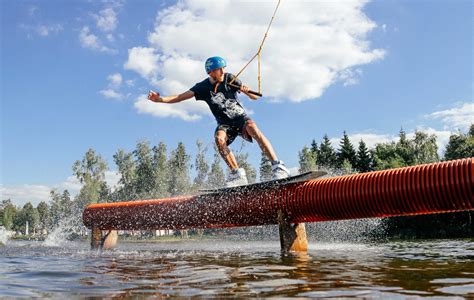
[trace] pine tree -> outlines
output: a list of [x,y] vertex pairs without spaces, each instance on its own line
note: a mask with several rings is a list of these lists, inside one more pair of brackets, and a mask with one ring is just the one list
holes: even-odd
[[357,171],[364,173],[364,172],[368,172],[373,170],[373,163],[371,155],[364,141],[361,139],[359,143],[359,145],[357,155],[356,167]]
[[209,165],[206,160],[206,156],[207,148],[204,147],[202,141],[198,140],[196,143],[198,150],[197,148],[197,153],[195,161],[195,169],[197,173],[197,174],[194,180],[194,189],[197,190],[205,188],[206,180],[208,175],[209,169]]
[[316,163],[315,154],[306,146],[304,146],[302,150],[299,153],[299,172],[300,174],[308,171],[315,170],[316,168]]
[[207,183],[210,188],[218,188],[224,186],[225,182],[225,175],[223,170],[221,166],[221,158],[218,150],[216,146],[214,144],[214,157],[213,162],[211,165],[211,169],[208,176],[208,180]]
[[350,141],[346,131],[343,131],[343,136],[340,142],[340,148],[338,152],[338,160],[339,166],[343,165],[344,160],[348,160],[351,165],[352,169],[353,169],[356,164],[356,152],[351,142]]
[[322,167],[329,168],[336,168],[337,166],[337,156],[335,151],[331,144],[329,137],[325,134],[319,148],[319,155],[317,158],[318,165]]
[[185,146],[181,141],[175,150],[172,151],[169,162],[170,177],[169,192],[171,196],[175,196],[187,193],[190,189],[191,185],[189,177],[189,166],[190,156],[186,153]]
[[311,147],[310,149],[313,154],[316,164],[318,164],[318,159],[320,154],[320,150],[318,145],[314,138],[311,143]]
[[396,144],[396,151],[397,155],[401,158],[404,163],[402,164],[405,166],[409,166],[414,164],[414,150],[412,141],[408,140],[405,132],[402,127],[399,133],[399,140]]
[[267,157],[262,151],[261,154],[261,159],[259,172],[260,174],[260,182],[268,181],[272,179],[272,168],[270,160]]

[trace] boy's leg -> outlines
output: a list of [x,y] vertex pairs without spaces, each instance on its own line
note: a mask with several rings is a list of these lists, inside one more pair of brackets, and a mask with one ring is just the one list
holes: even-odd
[[228,138],[226,132],[222,130],[217,130],[215,136],[215,141],[221,156],[232,171],[239,168],[236,160],[235,157],[232,152],[227,145],[227,140]]
[[263,152],[270,161],[274,161],[278,160],[274,150],[271,144],[268,140],[258,128],[256,125],[254,121],[251,120],[246,122],[248,123],[245,125],[245,129],[248,134],[254,139],[256,140],[260,147]]

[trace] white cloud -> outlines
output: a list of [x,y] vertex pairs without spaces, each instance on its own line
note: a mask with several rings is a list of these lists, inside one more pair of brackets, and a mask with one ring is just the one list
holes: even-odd
[[[65,181],[55,185],[50,186],[48,185],[43,185],[25,184],[17,186],[7,186],[0,185],[0,200],[11,199],[14,204],[21,207],[28,202],[31,202],[35,208],[42,201],[49,203],[51,190],[56,190],[61,193],[67,189],[73,199],[80,191],[81,185],[75,176],[70,176]],[[108,186],[112,188],[117,187],[120,177],[116,171],[106,171],[105,176],[105,180]]]
[[[350,0],[344,1],[283,1],[272,26],[262,52],[262,90],[265,95],[274,98],[287,99],[297,102],[320,97],[326,88],[339,80],[347,84],[356,84],[360,73],[356,67],[384,58],[384,50],[371,48],[366,35],[377,26],[362,11],[367,0]],[[157,16],[154,30],[148,38],[152,48],[135,47],[129,50],[129,58],[125,68],[135,71],[155,85],[170,93],[176,93],[184,91],[205,76],[203,62],[209,56],[220,55],[228,59],[228,71],[235,73],[254,55],[266,29],[274,7],[274,2],[198,1],[184,0],[159,12]],[[256,62],[240,77],[249,85],[256,85]]]
[[19,186],[9,187],[0,186],[0,192],[2,200],[7,199],[11,199],[14,204],[21,207],[28,202],[31,202],[35,207],[42,201],[48,201],[51,189],[49,186],[41,185],[36,185],[24,184]]
[[24,30],[28,33],[28,36],[30,36],[30,33],[34,33],[42,37],[47,37],[53,34],[56,34],[60,32],[64,29],[62,25],[60,24],[53,24],[47,25],[43,24],[33,25],[19,24],[20,28]]
[[108,88],[100,91],[98,92],[101,94],[106,98],[120,100],[125,98],[126,96],[121,93],[118,91],[122,84],[123,80],[122,75],[119,73],[115,73],[108,76],[107,79],[109,81],[108,86]]
[[28,7],[28,15],[31,17],[35,15],[38,10],[39,12],[39,10],[38,6],[34,5],[32,5]]
[[180,118],[186,121],[195,121],[201,119],[202,115],[208,115],[210,114],[208,106],[202,101],[196,101],[193,99],[173,104],[157,103],[152,102],[146,99],[146,95],[141,95],[143,96],[138,97],[134,105],[139,113],[144,113],[153,115],[159,117],[175,117]]
[[128,50],[129,55],[127,61],[124,65],[124,69],[132,70],[138,73],[146,79],[152,80],[155,77],[158,70],[158,57],[155,53],[155,51],[153,48],[137,47]]
[[122,94],[112,89],[107,89],[99,91],[103,96],[107,98],[119,100],[124,98],[125,96]]
[[435,112],[427,115],[428,118],[439,119],[443,122],[445,129],[458,130],[465,130],[470,127],[470,125],[474,123],[474,103],[470,102],[465,103],[460,103],[456,104],[453,108],[445,110]]
[[99,29],[105,32],[111,32],[115,30],[118,24],[117,15],[113,8],[109,7],[100,11],[98,15],[93,15],[96,20],[96,24]]
[[79,35],[79,39],[82,47],[102,52],[109,53],[116,53],[116,50],[107,47],[103,45],[99,38],[97,36],[90,32],[90,30],[88,26],[84,26],[81,30]]
[[121,74],[119,73],[116,73],[109,75],[107,78],[109,82],[110,86],[115,87],[120,87],[121,84],[123,79]]

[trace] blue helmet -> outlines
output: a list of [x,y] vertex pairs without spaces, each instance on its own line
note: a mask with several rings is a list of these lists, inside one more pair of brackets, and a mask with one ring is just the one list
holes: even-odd
[[214,56],[216,57],[211,57],[207,59],[205,63],[205,67],[206,73],[208,73],[216,69],[226,67],[226,61],[222,57]]

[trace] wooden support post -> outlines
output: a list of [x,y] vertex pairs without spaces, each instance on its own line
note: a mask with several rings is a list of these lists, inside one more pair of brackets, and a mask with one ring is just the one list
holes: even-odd
[[278,215],[279,229],[281,248],[282,252],[307,252],[308,244],[305,227],[305,223],[291,224],[289,223],[285,215],[282,211],[278,211]]
[[104,249],[106,250],[111,249],[116,247],[118,239],[118,232],[115,230],[103,231],[98,228],[94,227],[92,228],[91,237],[91,249]]

